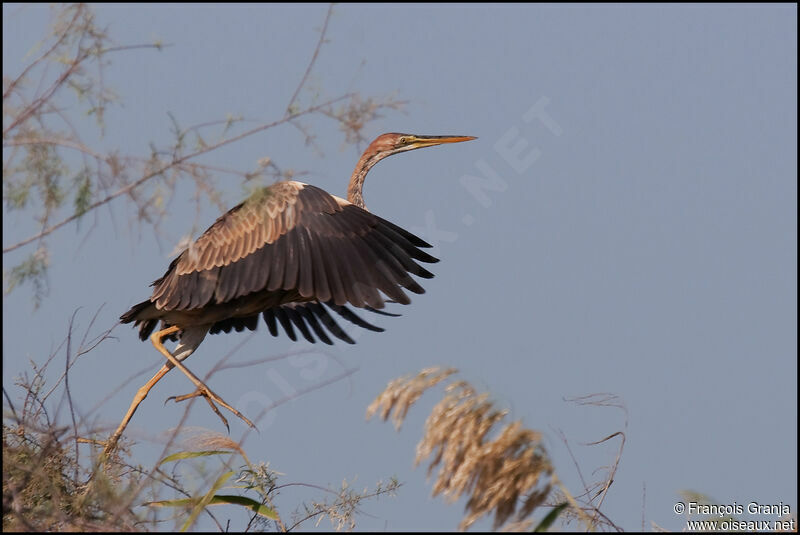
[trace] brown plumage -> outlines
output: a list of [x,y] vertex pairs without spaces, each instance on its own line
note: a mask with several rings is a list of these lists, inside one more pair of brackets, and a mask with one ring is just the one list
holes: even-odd
[[[278,182],[259,191],[221,217],[170,265],[164,276],[153,283],[155,288],[149,300],[135,306],[120,318],[126,323],[133,321],[140,326],[140,337],[144,340],[151,334],[160,319],[165,326],[176,325],[183,327],[207,325],[211,333],[255,328],[257,316],[266,311],[279,314],[290,304],[304,313],[293,321],[302,330],[304,316],[318,334],[315,320],[322,320],[337,337],[352,343],[322,306],[299,306],[307,302],[325,303],[341,315],[347,304],[360,308],[381,309],[384,305],[382,293],[398,303],[407,304],[411,302],[402,288],[419,294],[425,291],[409,274],[431,279],[432,274],[414,261],[432,263],[438,260],[420,249],[431,246],[416,236],[389,222],[318,188],[297,182]],[[378,330],[364,321],[362,326]],[[351,313],[346,318],[351,320],[358,317]],[[320,336],[320,340],[330,343],[326,336]]]
[[[416,136],[408,134],[383,134],[365,150],[350,179],[347,201],[316,187],[294,181],[279,182],[259,190],[220,218],[172,262],[163,277],[155,281],[151,298],[136,305],[120,317],[122,322],[138,325],[142,341],[150,336],[155,346],[169,361],[138,393],[126,417],[105,448],[110,452],[134,411],[160,377],[176,365],[187,374],[220,417],[212,399],[249,421],[219,398],[180,363],[194,351],[207,333],[254,330],[262,315],[271,334],[277,336],[279,324],[292,340],[296,340],[295,326],[307,341],[315,342],[314,333],[323,343],[332,343],[328,333],[348,343],[354,343],[329,312],[371,331],[383,331],[355,314],[347,305],[380,313],[387,299],[404,305],[411,301],[403,289],[419,294],[425,291],[412,276],[430,279],[433,275],[416,262],[431,263],[439,261],[421,249],[431,246],[413,234],[367,211],[362,197],[363,183],[368,172],[379,160],[396,153],[440,144],[472,140],[470,136]],[[161,343],[168,338],[180,340],[173,354]],[[151,336],[160,321],[162,329]]]

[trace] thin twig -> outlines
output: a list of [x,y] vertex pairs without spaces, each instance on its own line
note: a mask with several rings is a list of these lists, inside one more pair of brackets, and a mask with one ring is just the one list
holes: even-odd
[[[291,526],[286,529],[287,532],[293,531],[297,526],[316,516],[328,514],[330,510],[338,504],[335,502],[326,509],[323,509],[310,513],[305,517],[297,521]],[[395,488],[390,489],[377,489],[370,493],[358,495],[359,501],[375,497],[395,490]],[[342,498],[341,493],[337,493],[337,497]]]
[[297,97],[302,88],[305,84],[310,73],[314,65],[322,45],[324,42],[328,24],[331,17],[334,3],[331,3],[328,10],[320,33],[320,37],[318,41],[311,59],[308,65],[304,75],[291,98],[287,107],[287,115],[293,115],[291,109],[294,104]]
[[75,318],[81,307],[78,307],[73,313],[69,322],[65,359],[64,386],[73,428],[73,439],[75,442],[75,462],[73,479],[77,481],[78,477],[78,467],[80,466],[79,449],[77,440],[78,436],[77,422],[75,416],[74,406],[69,385],[69,374],[73,327]]
[[98,153],[93,151],[88,147],[80,143],[67,139],[42,137],[44,138],[20,138],[10,139],[3,142],[3,147],[11,147],[31,145],[44,145],[59,146],[73,149],[93,157],[97,160],[104,161],[105,157]]
[[81,13],[82,6],[78,6],[78,7],[73,18],[66,27],[63,33],[49,49],[24,69],[22,73],[11,82],[3,95],[4,102],[6,99],[16,87],[34,67],[46,58],[50,56],[57,47],[66,39]]
[[28,108],[21,112],[3,131],[3,138],[20,124],[24,122],[48,101],[51,97],[58,89],[78,68],[83,61],[88,57],[89,53],[84,53],[82,57],[76,58],[70,66],[62,72],[62,73],[50,87],[46,90],[44,94],[38,97],[30,104]]
[[21,421],[16,411],[13,403],[7,391],[3,385],[2,390],[4,395],[13,415],[14,420],[18,423],[22,422]]
[[172,161],[146,174],[127,186],[90,205],[81,214],[74,214],[57,223],[45,228],[37,234],[3,249],[4,254],[12,251],[48,235],[69,223],[81,217],[87,213],[111,201],[120,196],[127,194],[149,180],[164,173],[169,169],[188,160],[257,133],[291,121],[300,116],[317,112],[335,103],[352,97],[352,93],[344,95],[292,115],[252,129],[236,136],[206,147]]

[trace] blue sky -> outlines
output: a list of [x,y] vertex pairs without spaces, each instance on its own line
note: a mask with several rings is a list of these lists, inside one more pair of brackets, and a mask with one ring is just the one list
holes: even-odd
[[[541,430],[559,476],[577,494],[581,483],[559,432],[567,437],[585,475],[614,460],[617,445],[584,446],[621,429],[625,418],[616,410],[578,406],[563,399],[606,391],[621,397],[628,409],[627,441],[618,472],[602,510],[622,528],[684,528],[684,519],[672,511],[681,489],[703,492],[721,503],[797,504],[797,225],[797,12],[793,6],[336,6],[308,87],[328,97],[355,90],[366,96],[393,95],[409,104],[369,125],[369,138],[386,131],[479,136],[477,141],[394,156],[372,169],[364,192],[369,209],[436,244],[435,276],[398,318],[377,318],[386,333],[363,333],[355,346],[339,344],[319,354],[219,372],[210,386],[245,413],[355,367],[349,378],[272,410],[244,445],[251,458],[266,460],[288,480],[337,487],[346,477],[362,488],[395,474],[405,483],[397,497],[366,504],[358,528],[381,530],[455,530],[463,507],[431,498],[424,467],[412,470],[414,448],[437,394],[423,397],[398,435],[389,424],[364,420],[364,409],[390,379],[436,364],[454,367],[529,427]],[[314,49],[328,6],[97,6],[97,18],[118,44],[171,43],[164,51],[134,50],[114,56],[105,80],[122,98],[122,106],[109,111],[103,148],[147,156],[150,142],[168,143],[171,113],[186,125],[237,115],[264,123],[281,117]],[[16,376],[57,347],[77,306],[82,329],[102,304],[97,326],[108,329],[129,306],[149,296],[149,283],[164,273],[171,248],[198,220],[198,234],[220,214],[211,206],[198,213],[189,197],[173,199],[161,246],[149,230],[131,230],[124,201],[117,200],[90,222],[65,227],[51,236],[50,296],[34,313],[27,288],[3,297],[3,385],[8,389]],[[304,145],[302,133],[285,125],[212,153],[202,163],[248,170],[263,156],[308,174],[301,179],[341,196],[360,149],[345,146],[335,124],[319,119],[311,121],[321,153]],[[75,402],[100,425],[116,426],[136,390],[160,364],[157,354],[126,327],[117,327],[115,340],[90,353],[71,378]],[[161,401],[191,388],[184,376],[171,372],[151,393],[128,428],[142,458],[159,453],[157,435],[178,423],[184,408]],[[271,336],[262,326],[257,333],[209,337],[186,365],[201,377],[237,343],[246,342],[232,359],[239,363],[309,347]],[[3,4],[3,76],[17,75],[49,18],[48,9]],[[34,232],[27,215],[3,211],[4,247]],[[188,424],[222,431],[219,421],[201,404],[194,405]],[[244,190],[233,178],[219,179],[226,206],[237,204]],[[287,511],[306,494],[286,491],[280,503]],[[152,367],[101,404],[121,383],[146,367]],[[5,270],[30,250],[3,255]],[[244,425],[231,419],[232,437],[242,436]]]

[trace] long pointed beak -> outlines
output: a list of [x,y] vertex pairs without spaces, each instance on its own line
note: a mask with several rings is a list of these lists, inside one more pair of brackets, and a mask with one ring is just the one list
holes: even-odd
[[447,143],[454,143],[468,141],[476,139],[476,137],[470,136],[413,136],[409,144],[415,148],[429,147]]

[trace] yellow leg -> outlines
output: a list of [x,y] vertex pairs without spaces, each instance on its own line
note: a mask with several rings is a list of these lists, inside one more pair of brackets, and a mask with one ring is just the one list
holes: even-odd
[[125,416],[117,429],[106,444],[103,454],[103,458],[107,457],[115,448],[120,437],[139,405],[147,396],[152,387],[168,372],[174,367],[171,363],[164,365],[147,383],[138,390]]
[[173,326],[155,333],[151,336],[151,341],[157,350],[169,360],[147,383],[138,390],[124,418],[107,443],[101,458],[105,459],[116,447],[118,441],[141,402],[146,398],[149,392],[162,377],[174,367],[178,368],[198,387],[195,393],[185,396],[179,396],[176,400],[181,401],[199,395],[203,396],[217,415],[222,419],[224,424],[228,427],[227,421],[211,400],[215,401],[232,412],[250,426],[255,427],[253,423],[215,394],[163,346],[163,339],[179,330],[177,326]]
[[194,383],[197,388],[197,392],[185,396],[181,396],[174,399],[181,401],[199,395],[205,397],[211,407],[222,420],[224,424],[228,427],[227,421],[213,403],[216,402],[230,411],[235,415],[241,419],[251,427],[255,428],[254,424],[237,410],[231,406],[207,387],[206,385],[189,370],[163,346],[162,340],[166,337],[180,330],[176,325],[168,328],[151,335],[151,341],[158,351],[168,359],[169,363],[180,370]]

